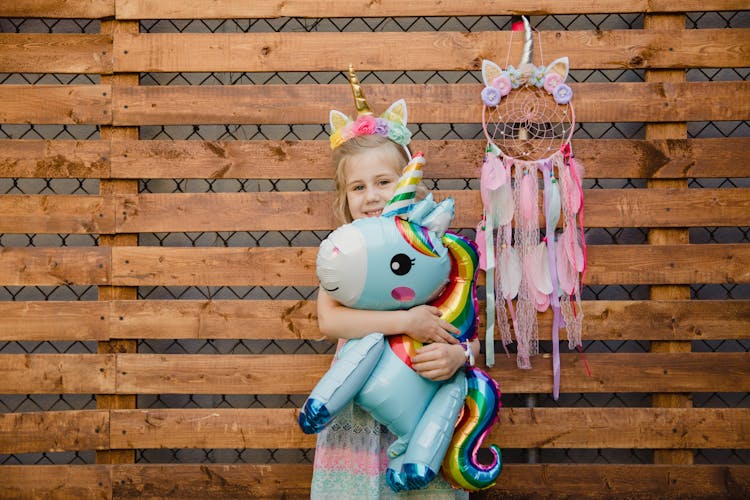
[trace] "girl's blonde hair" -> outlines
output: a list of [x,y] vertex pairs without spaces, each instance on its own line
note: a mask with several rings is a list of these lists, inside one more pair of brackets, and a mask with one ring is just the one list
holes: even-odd
[[382,136],[373,134],[355,137],[350,139],[333,151],[332,156],[332,163],[335,169],[335,177],[336,193],[333,208],[334,214],[340,223],[346,223],[353,222],[347,201],[347,197],[345,171],[347,163],[351,157],[365,152],[373,153],[377,150],[400,177],[403,168],[408,162],[408,157],[403,147]]

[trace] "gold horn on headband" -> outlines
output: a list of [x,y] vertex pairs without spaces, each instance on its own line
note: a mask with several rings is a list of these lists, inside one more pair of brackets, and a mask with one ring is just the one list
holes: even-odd
[[358,115],[373,115],[372,111],[367,103],[366,99],[356,75],[353,65],[350,64],[348,71],[350,83],[353,92],[355,105]]

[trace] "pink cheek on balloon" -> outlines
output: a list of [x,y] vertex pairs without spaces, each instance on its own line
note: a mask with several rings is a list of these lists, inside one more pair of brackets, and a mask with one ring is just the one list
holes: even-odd
[[392,290],[391,294],[394,299],[400,302],[407,302],[413,300],[415,296],[415,292],[411,288],[405,287],[397,287]]

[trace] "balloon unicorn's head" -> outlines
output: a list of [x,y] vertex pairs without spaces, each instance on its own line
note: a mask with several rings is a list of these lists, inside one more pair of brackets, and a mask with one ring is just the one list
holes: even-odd
[[452,198],[436,204],[430,195],[416,204],[414,194],[422,174],[423,156],[415,155],[398,182],[394,196],[386,206],[382,216],[357,220],[334,231],[320,246],[317,259],[317,273],[322,288],[343,305],[354,308],[387,310],[404,309],[428,302],[436,297],[449,280],[451,263],[449,254],[441,239],[453,217],[454,208]]

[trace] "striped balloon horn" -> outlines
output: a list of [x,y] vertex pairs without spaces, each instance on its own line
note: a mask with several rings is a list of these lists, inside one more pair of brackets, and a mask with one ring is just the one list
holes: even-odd
[[383,216],[399,216],[408,213],[412,208],[416,202],[416,195],[417,187],[421,181],[423,176],[423,167],[426,162],[422,153],[418,151],[404,169],[398,182],[393,196],[385,206],[383,212]]

